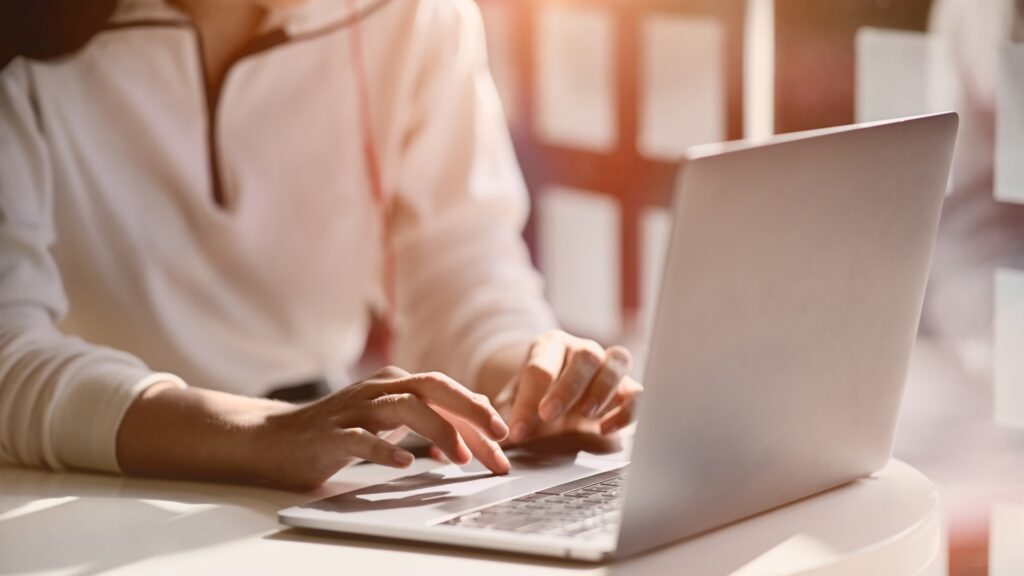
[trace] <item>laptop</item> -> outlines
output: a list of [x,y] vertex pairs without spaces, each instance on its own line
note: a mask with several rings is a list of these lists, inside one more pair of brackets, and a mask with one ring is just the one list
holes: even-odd
[[736,142],[692,148],[681,163],[673,201],[673,224],[650,341],[642,397],[629,461],[583,453],[573,456],[517,455],[510,474],[496,477],[475,463],[463,468],[447,466],[282,510],[278,519],[289,526],[593,561],[628,556],[683,539],[866,476],[882,468],[890,458],[903,386],[916,333],[958,125],[957,115],[947,113],[779,136],[761,143]]

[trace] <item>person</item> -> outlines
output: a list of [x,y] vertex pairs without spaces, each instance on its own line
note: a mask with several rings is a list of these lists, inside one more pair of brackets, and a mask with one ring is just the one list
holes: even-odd
[[[527,197],[487,64],[480,14],[469,0],[121,0],[102,28],[76,53],[44,62],[15,57],[0,74],[0,464],[268,483],[299,490],[316,486],[358,459],[405,468],[413,456],[395,443],[405,429],[421,435],[457,464],[476,458],[497,474],[510,470],[501,446],[564,432],[613,434],[631,421],[641,386],[629,378],[629,353],[557,330],[520,234],[527,214]],[[293,403],[263,397],[284,385],[319,379],[352,367],[362,350],[372,314],[390,319],[392,366],[313,401]]]

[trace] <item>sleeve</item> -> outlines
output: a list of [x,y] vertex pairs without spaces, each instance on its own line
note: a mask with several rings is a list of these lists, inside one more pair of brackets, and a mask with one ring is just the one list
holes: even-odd
[[56,237],[52,218],[53,186],[48,151],[36,121],[27,66],[23,60],[15,60],[0,73],[0,465],[20,465],[56,468],[75,467],[117,472],[116,433],[125,411],[139,392],[155,382],[172,381],[183,387],[184,383],[174,375],[151,372],[141,361],[125,353],[96,346],[58,332],[56,323],[68,308],[57,266],[48,249]]
[[393,354],[402,366],[415,370],[439,370],[464,383],[471,384],[479,366],[502,346],[530,341],[540,333],[555,326],[553,315],[543,296],[543,282],[531,263],[521,233],[529,211],[527,190],[518,166],[498,96],[488,69],[482,22],[474,3],[461,1],[428,3],[430,14],[419,20],[426,38],[415,71],[417,77],[401,151],[394,214],[396,265],[396,340]]

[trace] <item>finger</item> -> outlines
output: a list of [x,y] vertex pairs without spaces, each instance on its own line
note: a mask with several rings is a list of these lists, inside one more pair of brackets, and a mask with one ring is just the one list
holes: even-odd
[[636,405],[635,398],[629,398],[605,415],[600,422],[600,429],[602,434],[608,434],[613,433],[623,428],[631,423],[635,416],[635,409]]
[[471,452],[483,465],[496,474],[502,475],[510,472],[511,464],[498,443],[485,436],[478,430],[464,421],[459,421],[454,425],[459,431]]
[[372,374],[369,379],[374,380],[390,380],[408,377],[410,373],[400,367],[389,365],[379,369]]
[[600,422],[600,428],[601,434],[611,434],[617,432],[631,423],[633,419],[635,406],[631,401],[620,405],[607,414]]
[[512,411],[510,441],[520,442],[527,438],[537,422],[539,403],[561,371],[565,360],[566,344],[562,339],[556,336],[542,336],[532,346],[527,361],[520,373],[517,392]]
[[440,409],[439,413],[451,422],[456,428],[474,456],[491,471],[497,474],[505,474],[509,472],[511,467],[509,460],[496,442],[485,436],[471,424]]
[[403,393],[386,395],[371,402],[372,409],[370,414],[371,426],[386,429],[396,428],[403,425],[407,427],[435,445],[453,462],[460,465],[468,463],[471,458],[471,453],[455,428],[414,394]]
[[641,394],[645,387],[628,376],[627,375],[619,384],[610,403],[604,407],[601,413],[597,415],[599,419],[628,400]]
[[378,369],[365,379],[325,398],[324,401],[340,403],[343,408],[345,402],[349,402],[354,399],[365,400],[371,400],[383,394],[380,386],[410,376],[408,372],[398,367],[389,365]]
[[577,412],[585,417],[592,418],[607,412],[613,407],[613,402],[620,384],[627,375],[631,366],[631,356],[627,350],[619,346],[612,346],[606,351],[604,360],[588,386],[585,394],[578,404]]
[[409,430],[405,425],[398,428],[378,435],[378,437],[391,444],[397,444],[405,438],[409,432]]
[[427,372],[413,375],[381,385],[381,389],[394,393],[412,393],[428,404],[439,407],[472,424],[497,440],[504,439],[509,433],[508,427],[485,395],[474,393],[448,376],[438,372]]
[[605,356],[604,349],[594,341],[586,340],[579,340],[577,344],[570,347],[566,355],[564,368],[557,379],[547,392],[539,406],[539,413],[542,419],[548,422],[554,421],[576,403],[587,391],[589,385],[601,367]]
[[346,428],[338,430],[336,436],[342,450],[353,457],[385,466],[404,468],[412,464],[414,456],[407,451],[391,444],[362,428]]
[[429,448],[429,454],[431,458],[439,462],[444,463],[450,463],[448,459],[444,455],[442,451],[435,446],[431,445]]
[[616,396],[625,399],[632,398],[642,394],[645,388],[642,384],[634,380],[627,375],[620,383],[616,392]]

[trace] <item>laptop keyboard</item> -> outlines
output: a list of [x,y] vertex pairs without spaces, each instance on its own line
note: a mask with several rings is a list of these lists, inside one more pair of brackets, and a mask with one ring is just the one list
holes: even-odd
[[586,539],[615,533],[618,528],[621,512],[624,471],[620,469],[545,489],[507,501],[498,503],[454,517],[439,524],[465,528],[506,531],[527,534],[576,537]]

